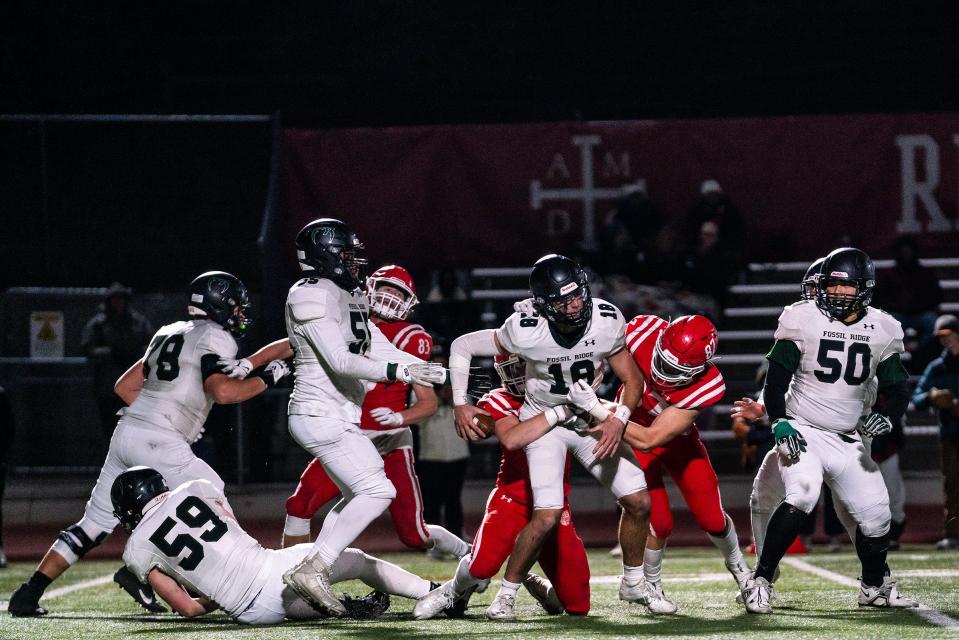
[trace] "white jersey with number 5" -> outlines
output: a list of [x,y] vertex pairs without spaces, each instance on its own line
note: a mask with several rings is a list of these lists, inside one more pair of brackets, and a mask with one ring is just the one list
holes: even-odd
[[300,280],[289,289],[285,312],[287,334],[295,353],[294,384],[287,413],[328,417],[359,424],[360,418],[360,406],[366,393],[367,381],[339,374],[320,357],[303,330],[303,325],[315,320],[324,320],[336,323],[339,336],[354,354],[365,355],[370,351],[371,331],[368,324],[369,312],[367,297],[359,288],[349,293],[328,279],[309,277]]
[[583,378],[592,385],[606,358],[625,348],[625,322],[621,313],[614,305],[594,297],[591,320],[584,334],[572,343],[551,328],[546,319],[538,315],[512,314],[495,333],[504,350],[521,356],[526,362],[526,396],[521,418],[525,419],[550,407],[567,403],[569,385]]
[[864,402],[875,393],[874,380],[881,362],[903,351],[903,331],[899,322],[889,314],[879,309],[868,307],[864,316],[850,324],[830,319],[811,301],[802,301],[786,307],[781,314],[775,336],[776,340],[792,341],[799,347],[801,358],[786,395],[786,411],[788,416],[799,418],[825,430],[843,433],[854,430],[865,409]]
[[215,602],[224,610],[234,616],[243,612],[256,598],[270,573],[275,552],[265,549],[242,529],[225,508],[226,500],[223,494],[206,480],[195,480],[186,483],[161,497],[161,503],[148,511],[129,537],[123,553],[123,561],[139,580],[146,583],[149,572],[157,568],[181,585]]
[[204,390],[205,377],[218,370],[217,359],[235,359],[238,348],[233,336],[219,324],[207,319],[193,319],[167,325],[159,329],[151,341],[143,360],[144,384],[136,400],[123,413],[155,426],[180,432],[189,443],[198,438],[214,401]]

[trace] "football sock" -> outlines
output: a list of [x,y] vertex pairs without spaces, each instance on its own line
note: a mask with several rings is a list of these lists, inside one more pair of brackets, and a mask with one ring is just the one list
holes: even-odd
[[394,564],[368,555],[357,549],[347,547],[331,567],[330,584],[347,580],[357,579],[376,590],[391,594],[414,599],[425,596],[430,590],[430,582],[411,573]]
[[624,582],[629,585],[637,585],[644,577],[644,566],[629,566],[623,565],[624,578]]
[[742,563],[743,559],[735,526],[728,514],[725,514],[726,527],[723,533],[719,535],[709,534],[709,538],[722,554],[727,566],[733,566]]
[[764,577],[768,582],[773,582],[776,569],[786,551],[795,539],[802,525],[808,517],[805,512],[787,503],[783,502],[775,511],[769,521],[765,535],[762,553],[756,566],[755,577]]
[[28,580],[26,584],[30,587],[30,589],[42,594],[48,586],[52,583],[52,579],[39,571],[35,571],[31,577]]
[[501,582],[501,586],[497,597],[500,595],[510,595],[515,598],[519,587],[521,586],[520,583],[516,583],[503,579]]
[[284,534],[290,536],[308,536],[311,532],[311,521],[308,519],[299,518],[287,514],[284,527]]
[[427,525],[427,529],[431,538],[434,542],[434,548],[440,551],[451,554],[458,558],[465,556],[469,551],[469,545],[464,541],[441,526],[435,525]]
[[[647,547],[644,552],[644,559],[643,570],[646,580],[652,583],[658,583],[661,579],[661,573],[663,557],[665,546],[662,549],[656,550]],[[628,577],[626,579],[627,583],[631,583]]]
[[473,559],[469,554],[461,558],[453,578],[453,589],[456,594],[463,594],[469,589],[478,584],[479,580],[470,573],[470,565]]
[[862,566],[862,582],[867,585],[877,587],[882,585],[887,569],[886,560],[889,537],[888,533],[878,537],[868,537],[862,534],[862,530],[857,527],[855,545]]
[[348,500],[342,499],[327,516],[328,521],[332,514],[335,519],[331,522],[325,521],[320,534],[314,543],[314,552],[330,567],[343,551],[367,528],[369,524],[385,511],[391,503],[391,499],[359,494]]

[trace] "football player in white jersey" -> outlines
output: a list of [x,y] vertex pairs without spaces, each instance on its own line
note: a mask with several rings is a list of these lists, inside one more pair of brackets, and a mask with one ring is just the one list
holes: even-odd
[[[221,490],[206,480],[192,480],[170,491],[160,473],[150,467],[138,466],[121,473],[113,483],[111,494],[115,515],[130,534],[123,555],[124,564],[140,580],[148,584],[178,613],[186,617],[194,617],[221,608],[237,622],[247,624],[273,624],[288,619],[318,618],[321,614],[282,582],[282,574],[310,552],[310,545],[302,544],[280,550],[265,549],[238,524]],[[347,549],[333,564],[331,578],[334,583],[358,578],[381,593],[368,596],[367,601],[344,599],[344,606],[368,617],[381,613],[389,603],[387,593],[416,599],[428,592],[432,584],[399,567],[367,555],[356,549]]]
[[[258,368],[245,380],[234,380],[225,375],[220,361],[234,359],[238,348],[234,336],[242,336],[250,326],[248,293],[244,284],[232,274],[216,271],[201,274],[190,285],[189,319],[159,328],[144,355],[116,382],[115,391],[127,403],[110,442],[108,453],[81,520],[62,531],[33,574],[12,596],[8,608],[14,616],[37,616],[47,612],[38,602],[48,585],[111,533],[116,525],[109,494],[114,479],[131,465],[150,464],[162,472],[172,487],[191,480],[206,479],[222,490],[224,484],[215,471],[192,452],[190,445],[201,437],[203,426],[212,405],[238,403],[257,395],[280,380],[290,370],[281,359],[290,354],[285,339],[268,345],[249,358]],[[146,598],[128,572],[121,569],[114,579],[142,605],[150,610],[163,610],[145,588]]]
[[[872,460],[862,438],[888,433],[909,404],[908,376],[899,358],[903,350],[903,332],[900,323],[882,310],[869,307],[875,282],[874,264],[864,252],[853,248],[838,248],[826,256],[817,284],[815,301],[802,301],[784,308],[775,335],[776,341],[767,357],[770,364],[762,394],[781,458],[780,470],[786,494],[768,522],[757,568],[741,594],[749,613],[770,613],[770,586],[779,562],[817,501],[824,481],[831,487],[835,498],[856,522],[855,544],[862,566],[859,600],[860,606],[893,607],[916,607],[916,602],[900,594],[886,564],[891,516],[888,495],[877,465]],[[875,412],[860,420],[870,381],[874,377],[887,397],[884,413]]]
[[307,224],[296,236],[297,259],[306,276],[290,287],[285,311],[288,340],[295,353],[295,381],[288,408],[290,435],[322,464],[328,476],[341,488],[342,498],[326,516],[313,548],[314,552],[284,575],[283,581],[330,616],[344,615],[343,605],[334,596],[329,583],[332,567],[338,557],[372,521],[385,511],[397,493],[384,471],[384,463],[374,444],[360,432],[361,407],[369,382],[396,381],[425,385],[446,382],[446,371],[440,364],[426,362],[393,346],[369,319],[369,308],[360,271],[365,262],[357,253],[364,248],[354,232],[342,221],[324,217]]
[[513,313],[498,330],[483,330],[459,337],[451,347],[450,365],[457,429],[462,436],[478,440],[483,434],[472,420],[485,411],[468,404],[466,394],[471,356],[516,353],[526,361],[526,396],[518,418],[524,421],[542,413],[551,427],[571,416],[568,397],[572,385],[581,379],[591,385],[600,374],[606,360],[624,385],[620,408],[586,434],[567,429],[552,429],[525,446],[535,507],[529,523],[518,535],[501,588],[487,612],[488,619],[513,620],[516,591],[538,555],[546,537],[558,527],[564,505],[563,488],[564,461],[569,450],[593,476],[612,491],[624,509],[619,533],[624,552],[624,584],[643,592],[643,550],[648,529],[649,501],[644,474],[630,448],[621,441],[625,425],[644,389],[643,376],[625,346],[625,321],[617,307],[591,296],[584,270],[567,257],[549,254],[535,263],[529,279],[536,314]]

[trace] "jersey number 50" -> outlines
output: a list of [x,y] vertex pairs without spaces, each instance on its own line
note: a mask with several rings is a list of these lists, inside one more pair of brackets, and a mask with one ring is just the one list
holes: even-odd
[[[821,339],[816,361],[826,370],[815,370],[814,374],[819,381],[832,384],[838,381],[841,376],[849,386],[857,386],[862,384],[870,377],[871,353],[869,346],[863,343],[852,343],[846,353],[846,360],[845,367],[839,358],[831,356],[830,353],[838,351],[841,355],[845,350],[845,343],[837,340]],[[857,374],[857,359],[861,360],[862,366],[861,373]]]

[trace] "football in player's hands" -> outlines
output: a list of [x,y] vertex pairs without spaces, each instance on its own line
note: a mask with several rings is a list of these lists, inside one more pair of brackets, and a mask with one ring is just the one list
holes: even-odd
[[492,416],[484,414],[477,414],[472,419],[473,424],[479,428],[487,437],[493,434],[495,430],[495,421]]

